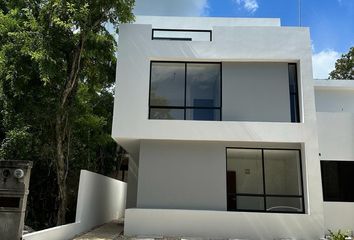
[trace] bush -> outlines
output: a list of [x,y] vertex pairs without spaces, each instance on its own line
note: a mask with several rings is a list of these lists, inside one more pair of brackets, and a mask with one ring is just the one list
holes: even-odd
[[345,232],[347,233],[341,232],[341,230],[338,230],[338,232],[334,232],[330,230],[328,230],[329,232],[329,239],[332,240],[345,240],[349,238],[349,231]]

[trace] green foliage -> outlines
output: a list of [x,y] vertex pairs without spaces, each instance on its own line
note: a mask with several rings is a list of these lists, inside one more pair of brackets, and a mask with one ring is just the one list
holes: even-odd
[[67,192],[69,196],[67,221],[73,221],[79,170],[83,168],[108,175],[118,167],[117,147],[110,136],[112,119],[113,97],[112,89],[114,84],[116,59],[115,55],[116,45],[114,38],[104,26],[109,23],[116,28],[119,23],[132,21],[134,17],[131,12],[134,5],[134,0],[107,0],[103,1],[55,0],[0,0],[0,159],[25,159],[34,161],[28,203],[27,224],[37,229],[53,226],[57,221],[57,212],[60,206],[58,195],[58,135],[56,131],[58,115],[62,120],[61,130],[66,173],[65,177],[68,184]]
[[329,78],[332,79],[347,79],[354,80],[354,47],[351,47],[348,53],[342,55],[341,58],[336,61],[335,66],[335,70],[334,70],[329,74]]
[[330,238],[328,239],[333,240],[345,240],[348,236],[349,238],[349,233],[345,233],[340,231],[342,230],[338,230],[337,232],[334,232],[330,230],[328,230],[330,234],[329,236]]

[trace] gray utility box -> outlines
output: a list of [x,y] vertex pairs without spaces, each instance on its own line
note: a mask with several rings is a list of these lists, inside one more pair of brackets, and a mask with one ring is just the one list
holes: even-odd
[[0,160],[0,240],[17,240],[22,239],[22,233],[24,225],[24,221],[29,183],[30,177],[30,173],[32,166],[32,162],[28,161],[16,161]]

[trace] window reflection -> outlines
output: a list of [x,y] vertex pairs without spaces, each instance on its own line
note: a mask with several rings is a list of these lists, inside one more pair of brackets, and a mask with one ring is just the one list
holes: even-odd
[[149,119],[156,119],[197,120],[216,121],[221,120],[221,63],[193,63],[171,62],[151,62],[151,75],[149,108]]
[[300,150],[280,149],[255,149],[227,148],[227,207],[229,211],[248,211],[304,213],[304,199],[302,185]]
[[181,63],[172,63],[156,62],[151,63],[151,73],[150,106],[184,106],[185,78],[185,64]]
[[187,64],[187,75],[186,98],[186,103],[188,107],[220,107],[220,64]]

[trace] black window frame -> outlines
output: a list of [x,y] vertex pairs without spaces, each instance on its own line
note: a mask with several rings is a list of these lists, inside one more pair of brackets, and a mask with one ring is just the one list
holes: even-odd
[[[352,161],[330,160],[322,160],[320,161],[321,167],[321,179],[322,185],[323,201],[326,202],[354,202],[354,189],[350,186],[348,191],[352,190],[352,192],[347,195],[346,191],[348,190],[348,186],[345,185],[346,182],[350,183],[353,181],[347,181],[345,173],[342,172],[344,171],[348,171],[349,167],[344,165],[349,164],[353,166],[349,166],[353,168],[354,168],[354,162]],[[337,178],[338,186],[336,186],[336,189],[338,189],[338,195],[336,196],[329,196],[328,190],[326,185],[324,184],[327,182],[324,178],[329,176],[324,176],[324,172],[325,166],[323,165],[327,163],[333,164],[337,164]],[[332,166],[328,166],[329,168],[334,169],[334,167]],[[333,184],[333,178],[329,179]],[[348,179],[353,178],[351,177],[347,177]],[[330,177],[334,177],[333,175]],[[339,165],[344,164],[341,166]]]
[[[300,108],[299,93],[298,74],[297,63],[288,63],[288,69],[289,87],[290,113],[290,119],[292,123],[299,123],[301,118],[300,115]],[[290,68],[292,66],[296,67],[295,68],[295,75],[293,76],[295,80],[295,82],[294,80],[295,86],[294,91],[292,91],[290,81],[291,76],[290,73],[291,73]],[[292,97],[296,99],[295,107],[292,103]]]
[[[305,208],[304,187],[303,177],[302,162],[301,149],[281,148],[263,148],[241,147],[226,147],[225,155],[226,157],[226,199],[227,211],[238,212],[252,212],[271,213],[275,213],[298,214],[305,214],[306,212]],[[300,186],[301,190],[301,195],[271,194],[266,194],[265,170],[264,160],[264,150],[280,150],[299,151],[299,158],[300,174],[301,182]],[[227,173],[228,169],[228,165],[227,150],[230,149],[244,149],[257,150],[261,150],[262,154],[262,170],[263,194],[259,194],[237,193],[233,193],[229,194],[227,189],[228,185]],[[301,212],[277,211],[267,211],[266,206],[266,197],[273,197],[296,198],[301,198],[302,210]],[[264,205],[264,210],[256,210],[248,209],[250,210],[241,209],[237,209],[237,204],[235,210],[230,210],[228,204],[228,199],[229,195],[236,196],[234,197],[240,196],[263,197]]]
[[154,40],[168,40],[187,41],[193,41],[193,39],[188,37],[189,38],[177,37],[155,37],[155,31],[175,32],[200,32],[209,33],[209,40],[211,43],[212,39],[212,30],[191,29],[171,29],[157,28],[153,28],[152,30],[152,34],[151,39]]
[[[189,61],[162,61],[152,60],[154,61],[150,61],[150,65],[149,86],[149,90],[148,113],[148,119],[151,120],[176,120],[199,121],[222,121],[222,62],[211,62]],[[187,65],[189,64],[218,64],[220,67],[220,74],[219,99],[220,104],[219,107],[195,107],[187,106],[186,96],[187,86]],[[184,65],[184,82],[185,80],[184,87],[184,106],[161,106],[151,105],[151,83],[152,67],[153,63],[183,63]],[[219,110],[219,120],[200,120],[186,119],[187,115],[186,113],[188,109],[206,109]],[[151,109],[179,109],[184,110],[184,118],[182,119],[163,119],[151,118]]]

